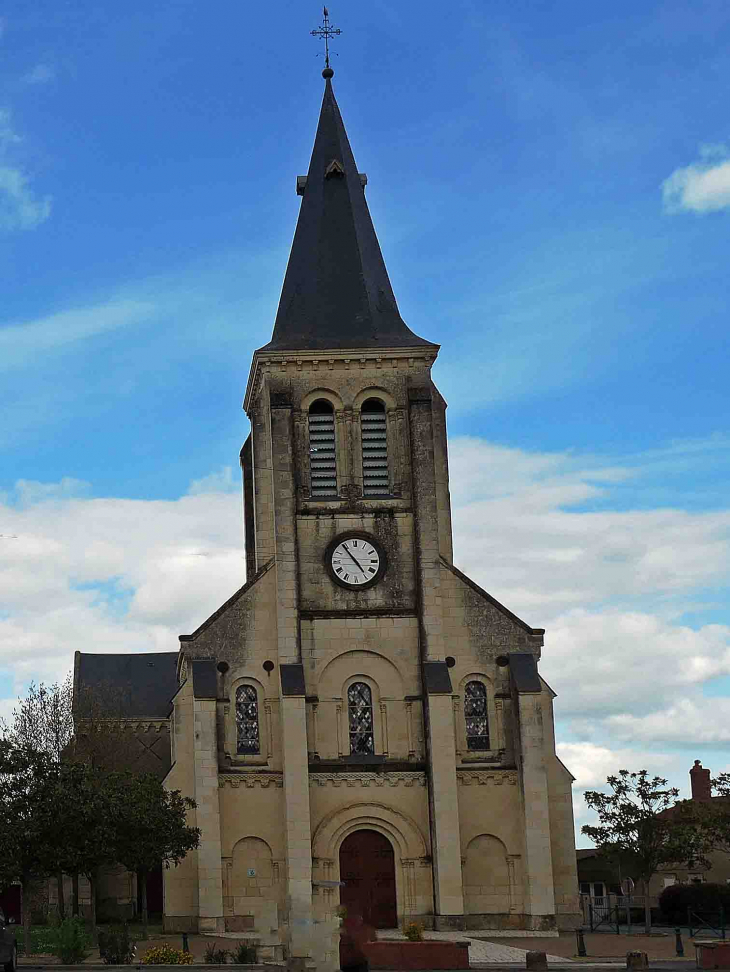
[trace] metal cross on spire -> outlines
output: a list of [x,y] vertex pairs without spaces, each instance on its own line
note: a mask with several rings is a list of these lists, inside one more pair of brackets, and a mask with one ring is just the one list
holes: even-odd
[[332,38],[341,34],[341,29],[331,26],[329,19],[329,13],[326,5],[323,9],[323,24],[319,27],[311,31],[311,35],[319,38],[323,38],[325,42],[325,70],[330,72],[330,61],[329,40]]

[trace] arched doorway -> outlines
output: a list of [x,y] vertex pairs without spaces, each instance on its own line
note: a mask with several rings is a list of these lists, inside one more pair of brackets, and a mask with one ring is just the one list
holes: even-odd
[[350,916],[360,914],[368,925],[380,929],[397,927],[395,867],[393,847],[385,836],[375,831],[366,829],[355,831],[345,838],[340,848],[340,878],[344,885],[340,890],[340,900]]

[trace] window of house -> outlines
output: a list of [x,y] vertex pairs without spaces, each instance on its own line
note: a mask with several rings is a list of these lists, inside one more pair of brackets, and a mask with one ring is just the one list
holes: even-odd
[[486,685],[479,681],[471,681],[466,684],[465,692],[464,711],[466,726],[466,732],[467,748],[471,751],[489,750],[490,746],[488,724]]
[[248,684],[237,687],[235,704],[237,737],[237,753],[241,755],[251,755],[260,753],[260,744],[258,710],[258,699],[256,689]]
[[354,682],[348,689],[348,714],[350,745],[350,754],[365,755],[374,753],[373,709],[371,688],[365,683],[361,682]]
[[387,417],[384,403],[377,399],[369,399],[362,405],[361,413],[363,493],[364,497],[388,494],[390,489],[389,480],[387,445]]
[[317,400],[310,406],[309,417],[310,492],[312,497],[337,497],[337,491],[335,416],[332,404],[325,400]]

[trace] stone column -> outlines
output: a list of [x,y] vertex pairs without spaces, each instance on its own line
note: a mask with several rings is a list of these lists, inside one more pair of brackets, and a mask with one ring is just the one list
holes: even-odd
[[[535,930],[541,930],[545,923],[539,919],[555,915],[554,886],[551,845],[547,771],[545,763],[545,748],[543,728],[542,695],[537,693],[529,694],[520,693],[517,697],[518,707],[521,784],[523,799],[525,834],[524,882],[525,892],[525,913],[537,919],[533,923]],[[555,927],[551,921],[548,926]]]
[[299,599],[297,567],[296,500],[294,488],[292,408],[287,393],[271,393],[271,441],[277,596],[277,625],[278,651],[281,679],[280,709],[287,871],[288,948],[290,957],[307,958],[312,951],[312,874],[307,735],[304,678],[301,662],[298,609]]
[[201,830],[201,840],[197,850],[198,872],[199,931],[213,933],[224,931],[219,796],[218,765],[216,730],[216,698],[198,698],[197,691],[194,703],[194,757],[196,816],[198,826]]
[[[431,824],[435,902],[435,929],[459,928],[463,923],[463,897],[459,816],[456,773],[456,746],[451,685],[444,659],[446,654],[442,626],[441,574],[431,387],[409,389],[411,458],[413,485],[417,574],[419,594],[419,628],[426,708],[427,732],[426,754],[429,766]],[[429,685],[428,672],[434,672],[438,677]]]

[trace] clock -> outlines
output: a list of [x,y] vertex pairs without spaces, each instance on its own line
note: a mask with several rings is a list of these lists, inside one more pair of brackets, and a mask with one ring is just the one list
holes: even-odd
[[340,535],[330,542],[325,553],[325,565],[332,579],[341,586],[349,590],[364,590],[374,585],[381,579],[386,567],[386,558],[384,549],[369,534],[348,532]]

